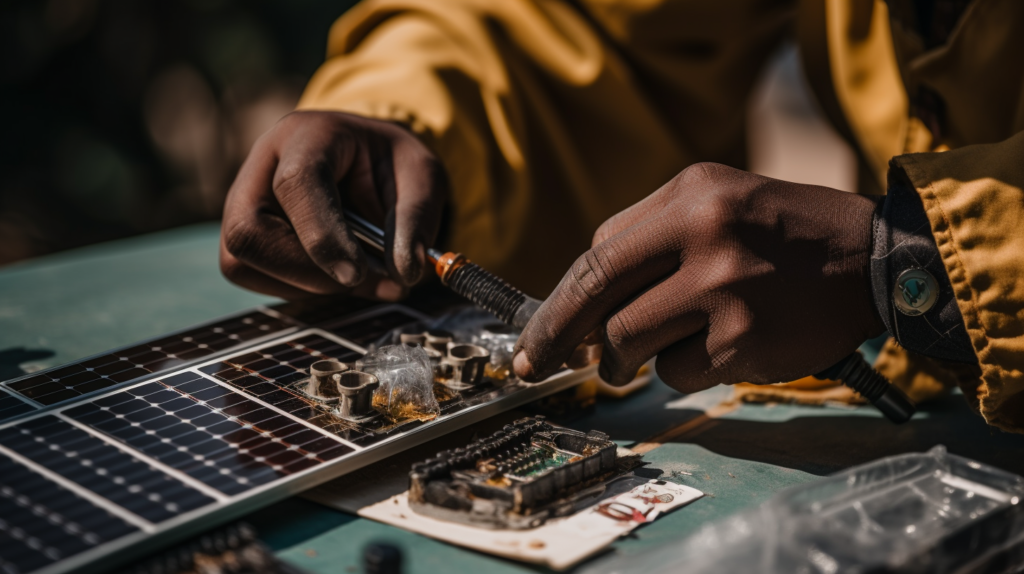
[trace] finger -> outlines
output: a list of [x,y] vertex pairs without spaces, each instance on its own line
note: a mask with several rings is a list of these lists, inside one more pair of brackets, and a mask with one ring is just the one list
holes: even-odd
[[707,389],[715,385],[707,375],[713,369],[711,355],[707,348],[709,332],[704,330],[672,345],[661,351],[657,356],[655,370],[659,378],[669,386],[683,393],[692,393]]
[[402,280],[405,285],[413,285],[421,279],[426,268],[426,248],[435,243],[438,233],[444,204],[447,194],[447,183],[443,167],[422,144],[407,137],[401,137],[395,143],[393,150],[394,187],[395,195],[393,211],[389,213],[385,228],[385,261],[392,276]]
[[615,386],[625,385],[633,379],[641,366],[665,348],[705,328],[707,324],[707,314],[699,309],[699,290],[696,278],[687,275],[685,267],[681,271],[647,289],[612,315],[605,324],[603,346],[599,374],[603,380]]
[[236,258],[227,250],[222,241],[220,249],[220,267],[223,275],[230,281],[246,289],[288,300],[295,300],[305,298],[314,294],[273,278],[247,265]]
[[[236,258],[221,245],[220,262],[222,273],[232,282],[247,289],[290,300],[295,300],[328,293],[310,291],[299,288],[279,280],[248,265]],[[394,302],[405,298],[408,294],[408,289],[400,285],[381,273],[371,271],[367,278],[356,288],[348,288],[331,281],[333,288],[332,294],[347,294],[366,299]]]
[[[367,272],[366,257],[353,235],[349,231],[344,221],[340,195],[336,183],[350,170],[365,173],[369,171],[366,165],[369,161],[363,147],[354,142],[323,141],[327,136],[321,131],[300,129],[290,140],[288,148],[282,152],[273,181],[273,192],[295,231],[299,241],[311,260],[327,274],[343,285],[353,287],[362,282]],[[353,195],[373,194],[372,188],[367,190],[354,190]]]
[[633,226],[586,252],[571,267],[555,290],[541,306],[527,325],[517,344],[519,351],[514,358],[514,367],[518,376],[526,380],[538,380],[557,369],[588,334],[604,322],[605,317],[629,298],[679,266],[679,248],[671,233],[658,232],[667,225],[656,219]]
[[666,348],[658,354],[655,368],[658,375],[666,384],[684,393],[693,393],[721,384],[732,384],[743,380],[739,363],[745,355],[733,333],[742,332],[743,326],[735,324],[738,320],[726,321],[722,325],[713,324],[689,337]]
[[[278,165],[273,138],[279,134],[273,131],[259,140],[243,164],[226,197],[222,227],[222,252],[232,256],[226,263],[225,272],[238,273],[245,281],[252,273],[241,272],[235,260],[278,281],[312,294],[327,294],[341,292],[341,287],[309,258],[290,225],[281,215],[281,210],[271,191],[272,181]],[[266,280],[260,280],[259,284],[267,284]]]
[[[371,271],[368,277],[361,284],[354,288],[347,288],[327,278],[332,289],[331,293],[300,288],[277,279],[235,258],[222,243],[220,251],[220,264],[223,275],[232,282],[247,289],[289,300],[295,300],[317,295],[333,294],[347,294],[366,299],[395,302],[408,296],[408,289],[400,285],[381,273]],[[321,271],[310,262],[311,268],[322,275]]]
[[254,269],[271,278],[312,294],[323,295],[346,292],[346,288],[337,282],[312,261],[287,221],[265,208],[245,208],[235,205],[236,198],[230,195],[226,204],[222,236],[225,251],[247,267]]

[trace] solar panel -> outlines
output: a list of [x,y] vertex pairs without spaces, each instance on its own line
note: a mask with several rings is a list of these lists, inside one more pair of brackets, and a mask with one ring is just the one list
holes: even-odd
[[[325,315],[321,329],[268,310],[261,310],[0,385],[0,412],[20,411],[0,427],[0,573],[63,572],[78,568],[112,567],[111,556],[127,561],[162,543],[178,539],[333,478],[441,434],[572,385],[589,374],[564,372],[541,384],[487,382],[443,400],[439,418],[392,423],[382,416],[356,425],[331,414],[331,406],[305,396],[303,389],[311,363],[327,358],[350,362],[364,354],[366,345],[394,327],[430,318],[404,307],[389,304],[343,317]],[[105,381],[97,387],[82,388],[82,374]],[[60,400],[41,400],[59,393]]]
[[[257,310],[140,344],[5,382],[0,387],[0,423],[40,408],[59,404],[127,382],[161,372],[166,372],[226,350],[294,328],[295,322],[269,310]],[[21,398],[21,407],[5,398],[11,395]]]

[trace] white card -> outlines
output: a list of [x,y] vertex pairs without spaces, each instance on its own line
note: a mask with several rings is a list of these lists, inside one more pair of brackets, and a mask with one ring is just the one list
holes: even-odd
[[406,492],[358,510],[361,516],[446,542],[511,559],[543,565],[555,570],[564,570],[598,552],[625,534],[665,513],[702,497],[703,493],[690,487],[660,480],[650,480],[632,477],[636,485],[626,492],[601,500],[597,504],[570,516],[551,519],[537,528],[526,530],[490,530],[441,520],[418,514],[409,507]]

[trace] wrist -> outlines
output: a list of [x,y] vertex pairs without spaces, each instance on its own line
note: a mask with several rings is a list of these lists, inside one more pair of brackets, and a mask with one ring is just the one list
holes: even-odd
[[855,318],[855,324],[865,340],[876,337],[886,331],[886,325],[875,303],[872,272],[873,228],[879,202],[871,198],[847,192],[839,192],[842,196],[842,208],[837,217],[839,224],[841,238],[838,243],[843,254],[844,262],[843,267],[850,290],[849,302],[842,303],[851,305],[851,319]]

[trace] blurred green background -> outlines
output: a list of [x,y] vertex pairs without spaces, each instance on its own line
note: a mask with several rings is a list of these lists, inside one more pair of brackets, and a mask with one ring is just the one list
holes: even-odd
[[357,0],[165,0],[157,3],[134,0],[7,0],[0,3],[0,40],[4,46],[0,65],[0,101],[5,114],[0,127],[0,265],[64,249],[219,217],[224,195],[253,141],[294,106],[305,82],[323,60],[330,24]]

